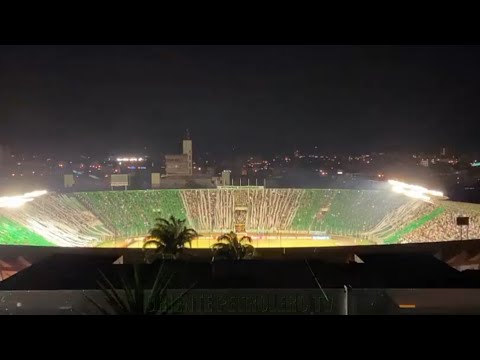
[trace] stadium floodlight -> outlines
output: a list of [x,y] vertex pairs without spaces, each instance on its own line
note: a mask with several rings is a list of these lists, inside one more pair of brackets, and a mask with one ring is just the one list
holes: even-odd
[[4,198],[0,198],[0,208],[17,208],[22,206],[27,202],[34,200],[32,199],[24,199],[20,197],[2,197]]
[[43,190],[39,191],[35,191],[21,195],[15,196],[4,197],[0,197],[0,208],[18,208],[22,206],[28,202],[32,201],[37,197],[47,194],[47,191]]
[[420,199],[426,201],[432,200],[430,196],[432,196],[441,198],[445,196],[442,192],[428,189],[418,185],[413,185],[393,180],[388,180],[388,182],[392,187],[392,191],[403,194],[412,198]]
[[25,198],[33,198],[41,196],[47,194],[47,191],[45,190],[38,190],[36,191],[32,191],[34,192],[27,193],[22,196]]

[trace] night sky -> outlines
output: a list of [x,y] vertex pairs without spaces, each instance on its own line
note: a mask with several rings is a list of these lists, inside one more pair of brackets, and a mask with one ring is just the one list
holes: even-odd
[[91,152],[142,149],[144,145],[154,152],[179,151],[185,128],[190,129],[196,151],[218,152],[236,147],[239,153],[256,153],[291,152],[294,148],[307,149],[316,145],[320,151],[356,152],[401,150],[420,151],[438,150],[440,146],[453,147],[457,150],[480,150],[476,145],[480,127],[480,46],[261,46],[0,46],[0,142],[24,151]]

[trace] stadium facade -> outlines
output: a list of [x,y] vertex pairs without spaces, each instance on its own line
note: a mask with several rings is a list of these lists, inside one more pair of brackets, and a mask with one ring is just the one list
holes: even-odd
[[[256,247],[310,247],[430,242],[480,238],[480,205],[440,200],[426,202],[386,190],[279,189],[246,186],[191,190],[186,189],[88,192],[64,194],[48,194],[17,208],[0,208],[0,244],[72,247],[139,247],[153,224],[155,218],[173,216],[187,219],[188,224],[203,235],[194,243],[193,247],[208,248],[220,233],[235,230],[252,236]],[[470,219],[468,228],[457,226],[456,219],[461,215]]]

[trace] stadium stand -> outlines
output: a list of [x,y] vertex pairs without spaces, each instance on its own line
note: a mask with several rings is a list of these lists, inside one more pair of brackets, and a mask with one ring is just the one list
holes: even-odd
[[385,215],[394,210],[408,201],[407,197],[388,192],[361,190],[344,190],[342,191],[337,191],[333,199],[329,210],[326,214],[324,219],[317,225],[333,233],[337,233],[343,235],[359,235],[367,231],[380,222]]
[[282,230],[289,230],[293,221],[303,195],[303,190],[293,189],[264,189],[260,190],[247,190],[248,203],[247,229],[258,229],[263,232]]
[[235,205],[234,190],[227,189],[209,190],[185,190],[181,192],[183,201],[191,224],[199,231],[228,231],[232,229],[234,225],[234,211]]
[[13,221],[2,216],[0,216],[0,244],[17,245],[23,245],[46,246],[51,246],[52,244],[47,241],[41,236],[18,224]]
[[368,231],[375,227],[385,216],[408,203],[410,199],[402,195],[381,191],[357,190],[305,190],[301,203],[302,203],[293,222],[293,228],[297,230],[326,231],[335,234],[357,236],[367,236]]
[[[384,190],[272,189],[250,187],[238,188],[183,190],[105,191],[64,194],[48,194],[15,209],[0,209],[0,244],[23,245],[50,245],[70,247],[95,247],[117,240],[137,239],[146,236],[157,218],[173,216],[187,220],[187,225],[194,228],[202,234],[211,234],[230,231],[238,228],[251,234],[288,236],[293,234],[293,241],[299,236],[311,236],[320,232],[347,241],[359,239],[360,243],[393,244],[480,238],[480,205],[438,200],[430,202],[410,198],[404,195]],[[467,216],[471,219],[468,231],[456,225],[457,216]]]
[[[425,242],[432,242],[441,240],[445,241],[463,239],[480,239],[480,206],[478,205],[444,201],[437,210],[436,214],[408,233],[401,237],[400,243]],[[468,228],[462,228],[456,224],[457,217],[465,217],[469,217],[469,224]]]
[[79,200],[82,204],[103,221],[103,222],[115,236],[120,237],[144,236],[152,226],[156,218],[161,217],[168,217],[171,215],[181,218],[186,218],[185,211],[178,190],[147,191],[112,191],[98,192],[78,193],[71,195]]
[[8,214],[10,218],[27,228],[33,232],[40,235],[51,243],[60,246],[95,246],[103,239],[113,235],[102,223],[96,216],[85,208],[74,198],[69,197],[65,195],[54,195],[47,195],[25,205],[18,209],[5,210],[3,214]]

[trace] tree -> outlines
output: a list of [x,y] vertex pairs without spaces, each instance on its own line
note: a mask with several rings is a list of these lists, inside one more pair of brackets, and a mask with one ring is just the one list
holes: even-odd
[[182,220],[178,219],[171,215],[169,219],[157,218],[154,228],[150,230],[150,233],[143,246],[144,250],[154,247],[153,254],[147,253],[146,258],[148,262],[155,260],[161,254],[163,258],[167,254],[172,256],[174,258],[183,251],[187,244],[191,245],[191,241],[200,235],[193,229],[185,227],[186,220]]
[[172,313],[174,306],[196,285],[194,284],[170,302],[167,293],[168,286],[174,275],[164,272],[164,263],[162,263],[157,274],[149,296],[145,299],[146,288],[138,265],[134,265],[134,277],[133,286],[130,280],[121,273],[119,275],[122,285],[123,295],[119,292],[108,278],[100,271],[102,279],[97,282],[103,293],[110,308],[108,309],[102,306],[85,294],[86,299],[91,303],[104,315],[166,315]]
[[213,259],[221,258],[225,259],[234,260],[241,260],[245,258],[252,257],[254,254],[254,247],[250,244],[252,241],[251,237],[245,236],[239,239],[236,233],[232,231],[232,232],[223,234],[217,239],[219,243],[213,244],[212,248],[214,255]]

